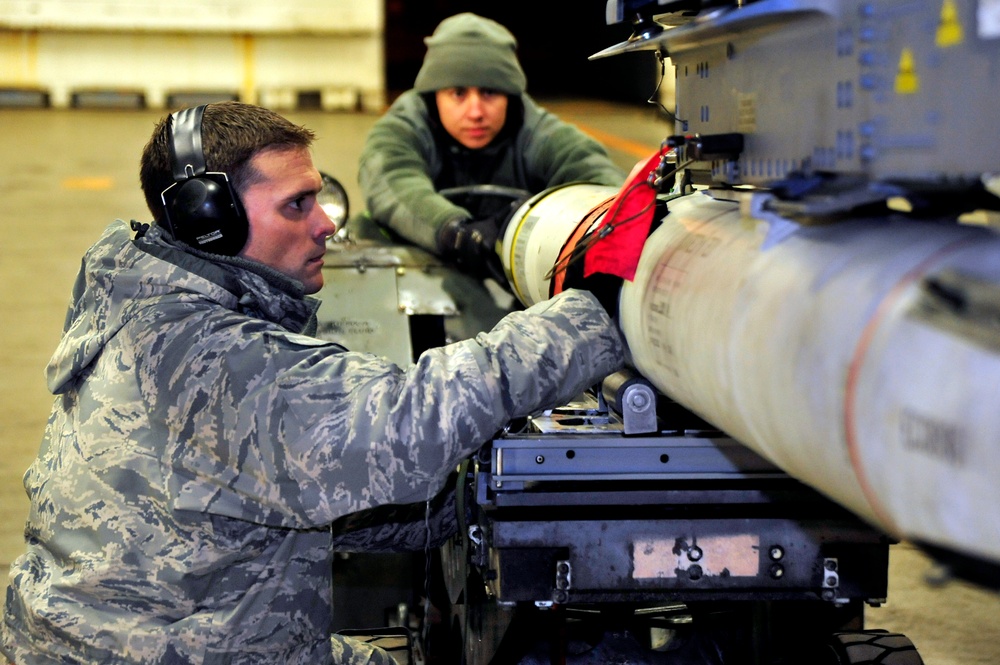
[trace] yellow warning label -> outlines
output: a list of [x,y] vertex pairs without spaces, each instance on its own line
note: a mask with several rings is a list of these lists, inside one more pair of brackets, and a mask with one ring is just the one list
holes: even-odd
[[901,53],[898,70],[895,81],[895,92],[898,94],[916,94],[919,90],[919,79],[915,71],[914,59],[912,50],[908,48],[904,48]]
[[962,26],[959,20],[957,8],[954,0],[944,0],[941,11],[939,24],[936,33],[935,44],[942,49],[961,44],[964,40],[964,34]]

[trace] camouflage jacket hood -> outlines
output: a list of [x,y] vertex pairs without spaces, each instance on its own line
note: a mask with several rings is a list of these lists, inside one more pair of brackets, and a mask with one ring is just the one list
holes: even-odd
[[286,663],[331,663],[331,522],[375,507],[420,502],[436,495],[455,466],[513,418],[563,404],[622,365],[622,339],[592,295],[575,290],[506,317],[490,333],[427,352],[406,370],[372,354],[352,352],[309,335],[315,304],[294,284],[254,265],[182,255],[154,230],[134,244],[126,224],[117,222],[88,252],[74,290],[65,336],[49,366],[49,383],[56,395],[38,456],[23,478],[31,506],[25,530],[26,552],[11,564],[0,651],[18,665],[105,663],[114,665]]
[[205,254],[176,246],[160,227],[152,226],[139,233],[134,242],[128,242],[133,235],[124,223],[117,222],[107,228],[103,236],[84,257],[84,266],[73,289],[72,303],[65,322],[63,336],[46,370],[49,390],[54,394],[62,393],[69,383],[79,376],[125,323],[144,309],[164,304],[207,299],[229,309],[278,324],[292,332],[315,333],[318,300],[303,296],[302,285],[261,264],[239,258]]

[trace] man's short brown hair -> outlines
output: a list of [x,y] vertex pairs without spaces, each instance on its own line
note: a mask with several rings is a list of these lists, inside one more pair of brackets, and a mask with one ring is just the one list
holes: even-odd
[[[259,106],[233,101],[210,104],[206,107],[202,123],[202,143],[207,171],[225,172],[239,196],[257,179],[258,175],[249,162],[256,154],[266,149],[288,147],[309,147],[316,135],[309,129],[296,125],[274,111]],[[143,151],[140,164],[140,183],[149,209],[155,221],[161,225],[165,219],[161,193],[174,182],[170,158],[171,116],[167,115],[158,122],[149,141]]]

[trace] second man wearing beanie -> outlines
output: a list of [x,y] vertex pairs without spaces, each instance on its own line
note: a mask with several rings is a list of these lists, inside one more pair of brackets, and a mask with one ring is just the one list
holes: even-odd
[[445,189],[487,184],[522,190],[531,194],[572,181],[620,186],[626,176],[599,143],[537,104],[526,92],[526,78],[516,55],[517,41],[508,29],[494,21],[468,12],[446,18],[426,40],[427,52],[412,89],[402,94],[370,131],[360,158],[359,182],[370,216],[401,237],[438,255],[477,277],[503,279],[494,248],[502,218],[510,209],[510,202],[487,196],[480,200],[452,201],[438,193]]

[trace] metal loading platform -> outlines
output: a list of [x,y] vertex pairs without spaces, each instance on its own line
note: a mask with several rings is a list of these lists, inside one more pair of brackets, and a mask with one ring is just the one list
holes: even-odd
[[628,379],[611,405],[626,407],[618,412],[600,395],[512,425],[459,471],[460,534],[440,552],[451,615],[447,638],[432,636],[427,654],[448,652],[446,662],[597,663],[613,657],[624,663],[853,663],[844,642],[880,640],[874,649],[898,663],[921,663],[912,644],[904,636],[864,629],[864,606],[883,603],[887,592],[888,552],[892,539],[676,405],[656,407],[644,382]]

